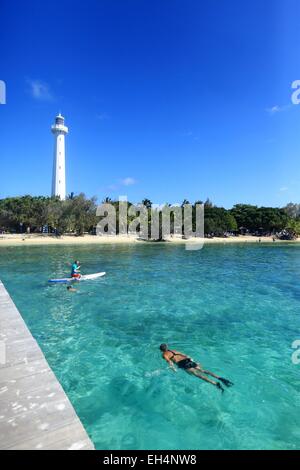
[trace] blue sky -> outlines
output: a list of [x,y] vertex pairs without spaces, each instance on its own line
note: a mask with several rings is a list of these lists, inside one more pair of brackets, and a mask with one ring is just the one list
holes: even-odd
[[98,197],[126,195],[134,202],[148,196],[154,203],[190,201],[209,198],[216,204],[229,207],[238,202],[280,206],[290,201],[300,202],[300,107],[291,104],[291,83],[300,77],[300,45],[299,24],[300,4],[298,0],[131,0],[63,0],[56,4],[47,0],[19,2],[1,0],[1,56],[0,79],[7,83],[7,105],[0,105],[0,153],[1,165],[0,197],[27,194],[50,195],[53,148],[53,138],[49,130],[56,114],[61,111],[70,130],[67,140],[67,190]]

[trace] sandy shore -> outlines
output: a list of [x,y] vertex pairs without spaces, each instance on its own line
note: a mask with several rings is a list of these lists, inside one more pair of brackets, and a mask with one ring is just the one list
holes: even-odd
[[[74,244],[78,245],[85,244],[104,244],[149,243],[137,239],[135,236],[126,236],[122,235],[118,236],[101,236],[85,235],[80,237],[64,235],[58,238],[54,236],[47,236],[31,234],[29,235],[25,234],[5,235],[0,235],[0,246],[17,246],[40,245],[50,245],[54,244],[59,245]],[[193,238],[186,240],[176,237],[171,237],[167,239],[167,243],[184,244],[193,245],[198,244],[204,241],[205,244],[210,244],[247,243],[259,243],[259,239],[263,243],[274,243],[272,237],[239,236],[239,237],[205,239]],[[276,240],[276,243],[286,243],[286,241],[282,241]],[[300,238],[292,242],[295,243],[300,242]]]

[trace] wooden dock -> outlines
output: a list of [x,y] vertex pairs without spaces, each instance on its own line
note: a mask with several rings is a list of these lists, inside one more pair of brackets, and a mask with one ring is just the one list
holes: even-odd
[[1,281],[0,282],[0,449],[47,449],[92,450],[94,447],[67,396],[47,362],[40,348],[28,329],[19,312]]

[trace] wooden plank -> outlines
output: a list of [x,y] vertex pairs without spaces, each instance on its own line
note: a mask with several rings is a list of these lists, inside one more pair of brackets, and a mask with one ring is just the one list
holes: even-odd
[[28,329],[19,312],[1,281],[0,282],[0,401],[0,449],[57,449],[86,450],[95,449],[67,396],[47,362],[40,348]]

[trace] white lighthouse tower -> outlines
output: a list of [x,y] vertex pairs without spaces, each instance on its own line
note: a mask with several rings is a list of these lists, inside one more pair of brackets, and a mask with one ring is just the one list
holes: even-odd
[[68,128],[64,124],[64,117],[59,113],[55,119],[55,124],[51,126],[51,130],[54,135],[54,153],[53,168],[52,191],[52,196],[58,196],[61,200],[65,200],[66,196],[66,187],[65,164],[65,136],[68,132]]

